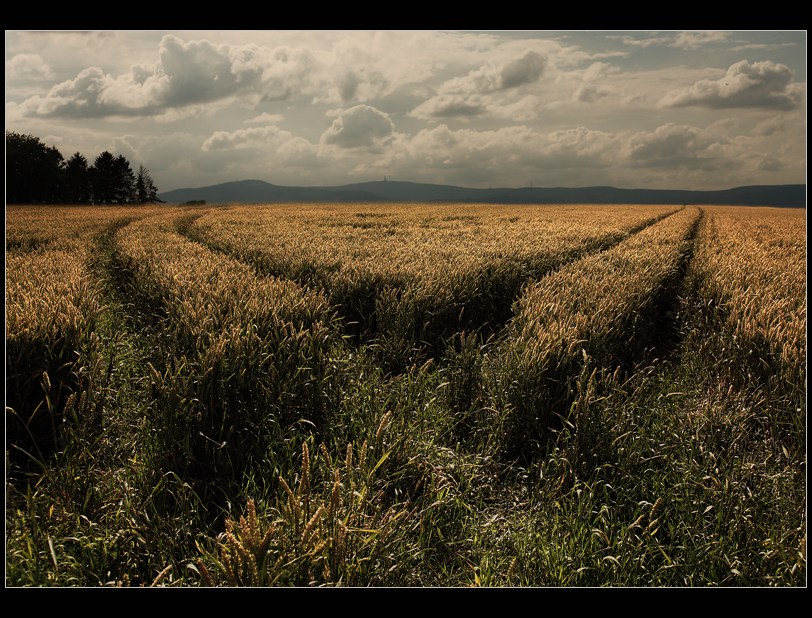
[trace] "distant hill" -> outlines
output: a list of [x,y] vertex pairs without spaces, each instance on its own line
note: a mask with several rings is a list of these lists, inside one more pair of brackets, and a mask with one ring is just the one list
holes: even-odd
[[337,186],[313,187],[280,186],[257,180],[243,180],[196,188],[177,189],[158,194],[162,201],[175,204],[198,200],[215,203],[345,202],[454,202],[519,204],[586,203],[602,204],[613,203],[640,204],[707,204],[789,207],[806,207],[806,184],[745,186],[715,191],[624,189],[612,187],[554,188],[507,188],[477,189],[452,186],[395,181],[377,181]]

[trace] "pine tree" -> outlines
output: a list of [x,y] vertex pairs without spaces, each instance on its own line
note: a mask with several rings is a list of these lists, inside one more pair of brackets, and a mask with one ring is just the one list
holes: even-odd
[[121,204],[132,203],[136,201],[136,184],[135,177],[126,158],[122,155],[115,157],[106,150],[97,157],[91,170],[91,178],[93,190],[93,202],[99,204]]
[[148,169],[141,165],[140,164],[136,182],[137,203],[143,204],[146,203],[152,203],[157,201],[157,189],[155,186]]
[[137,202],[136,185],[136,179],[128,161],[123,155],[119,155],[114,161],[115,179],[114,203],[122,204],[133,203]]
[[75,152],[65,165],[65,182],[64,193],[65,201],[69,203],[82,204],[90,203],[91,193],[90,174],[86,158],[81,153]]

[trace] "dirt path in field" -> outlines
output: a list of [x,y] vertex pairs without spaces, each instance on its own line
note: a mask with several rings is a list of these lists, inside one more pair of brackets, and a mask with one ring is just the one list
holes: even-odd
[[105,308],[96,332],[99,344],[97,348],[103,356],[105,370],[99,395],[102,399],[103,422],[109,433],[106,441],[111,447],[120,450],[120,457],[133,457],[138,433],[134,428],[142,426],[145,421],[149,396],[149,384],[146,366],[153,348],[146,320],[129,294],[127,286],[127,273],[121,268],[116,258],[114,245],[116,233],[132,221],[132,217],[115,220],[100,234],[94,239],[91,261],[91,267],[95,272],[105,296]]
[[697,246],[699,229],[706,214],[704,209],[698,206],[699,214],[688,234],[687,239],[690,243],[688,249],[681,257],[676,274],[666,282],[666,286],[651,311],[652,319],[652,327],[649,357],[654,358],[666,359],[678,363],[688,317],[684,315],[685,305],[682,301],[686,294],[690,293],[686,286],[686,278]]

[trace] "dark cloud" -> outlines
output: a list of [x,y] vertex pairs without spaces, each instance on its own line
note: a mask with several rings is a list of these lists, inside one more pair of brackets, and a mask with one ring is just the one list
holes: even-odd
[[375,148],[384,145],[388,139],[393,136],[395,128],[394,124],[388,115],[368,105],[358,105],[347,110],[341,111],[333,122],[331,127],[323,134],[321,139],[322,143],[337,146],[343,148]]
[[638,132],[630,138],[627,151],[630,162],[634,165],[644,167],[659,167],[663,166],[692,168],[708,166],[711,158],[709,149],[713,143],[711,139],[703,136],[702,131],[694,127],[667,123],[650,132]]
[[440,118],[458,116],[475,116],[481,114],[486,110],[486,106],[482,98],[476,95],[469,96],[457,95],[438,95],[425,102],[413,110],[412,115],[419,117],[433,117]]
[[544,72],[546,61],[542,55],[532,50],[528,50],[523,54],[501,64],[492,63],[471,72],[466,76],[449,80],[441,86],[440,92],[413,109],[410,115],[415,117],[432,118],[467,117],[479,115],[488,111],[488,106],[494,104],[491,95],[501,92],[511,91],[523,85],[537,81]]
[[525,84],[537,81],[543,74],[546,64],[545,58],[540,54],[532,49],[503,63],[492,62],[470,72],[467,75],[449,80],[440,87],[440,94],[484,94],[513,89]]
[[718,80],[701,80],[684,89],[672,91],[661,101],[661,105],[674,107],[699,106],[713,109],[736,108],[759,108],[789,110],[798,106],[800,98],[800,88],[792,83],[793,73],[786,65],[774,63],[770,61],[751,63],[743,59],[729,68],[725,76]]
[[349,69],[342,72],[336,79],[336,85],[338,89],[341,100],[345,102],[352,100],[355,96],[357,90],[362,81],[360,76],[354,71]]
[[250,81],[259,79],[261,72],[252,61],[255,51],[251,48],[237,51],[235,60],[241,62],[242,70],[239,74],[232,70],[232,60],[227,46],[216,46],[206,40],[185,42],[174,36],[165,36],[161,42],[159,50],[159,64],[152,77],[163,82],[166,87],[159,93],[159,103],[173,108],[193,103],[209,102],[234,94],[238,87]]
[[577,89],[574,95],[575,100],[586,103],[591,103],[601,98],[605,97],[609,94],[606,90],[591,84],[586,84]]
[[526,83],[530,83],[537,80],[542,74],[546,65],[544,57],[534,51],[530,50],[521,56],[507,63],[501,68],[500,77],[500,89],[514,88]]
[[[325,70],[331,76],[341,103],[345,104],[352,101],[361,102],[373,97],[382,95],[388,87],[389,83],[385,76],[379,71],[368,66],[373,60],[365,57],[359,59],[355,65],[341,64],[337,62]],[[347,58],[340,58],[340,62],[347,62]]]

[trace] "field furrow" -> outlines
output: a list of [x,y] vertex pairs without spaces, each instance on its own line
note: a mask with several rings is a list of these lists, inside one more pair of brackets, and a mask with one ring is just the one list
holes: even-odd
[[[317,424],[325,417],[321,382],[332,337],[332,313],[325,299],[316,292],[306,291],[292,281],[256,275],[252,267],[186,239],[176,232],[178,220],[189,215],[177,211],[141,220],[119,230],[116,240],[117,260],[131,274],[134,290],[142,305],[155,311],[163,325],[164,363],[152,369],[157,411],[167,444],[167,455],[175,466],[186,460],[194,468],[216,466],[218,461],[226,461],[236,469],[267,443],[269,427],[288,423],[304,417]],[[189,427],[197,427],[198,439],[191,433]]]
[[504,332],[502,348],[489,358],[485,370],[486,379],[492,383],[508,416],[506,438],[508,451],[520,452],[533,448],[533,442],[557,423],[557,417],[565,415],[573,396],[573,385],[585,364],[612,369],[619,367],[630,369],[657,340],[656,326],[661,320],[660,312],[672,299],[690,253],[701,212],[696,208],[686,208],[605,251],[571,263],[530,285],[516,304],[514,318]]
[[444,347],[444,340],[459,330],[494,332],[509,319],[511,306],[525,283],[583,255],[607,248],[674,211],[675,207],[597,207],[600,213],[575,207],[560,207],[552,211],[543,207],[407,206],[367,206],[359,207],[245,207],[211,212],[194,221],[187,229],[188,237],[254,265],[263,273],[288,277],[309,288],[321,290],[344,318],[346,332],[357,335],[360,341],[375,341],[385,363],[400,371],[423,356],[421,350],[437,355]]

